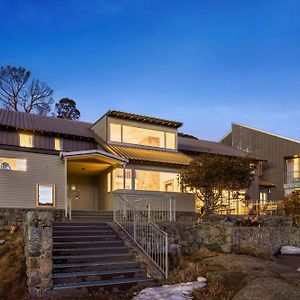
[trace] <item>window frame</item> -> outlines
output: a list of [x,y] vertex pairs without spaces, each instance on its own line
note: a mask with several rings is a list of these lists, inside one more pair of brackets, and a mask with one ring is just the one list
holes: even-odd
[[[29,133],[25,133],[19,132],[19,146],[25,148],[34,148],[34,134]],[[21,138],[22,134],[24,136],[28,136],[32,138],[32,142],[31,146],[25,146],[21,145]]]
[[[139,147],[147,149],[159,149],[167,151],[177,151],[178,149],[178,136],[177,131],[172,131],[164,130],[156,128],[143,126],[138,126],[134,124],[127,123],[123,123],[113,120],[109,122],[108,121],[107,132],[108,130],[107,138],[108,136],[107,142],[111,144],[119,145],[123,145],[135,147]],[[164,147],[155,146],[132,143],[124,142],[123,134],[124,134],[123,126],[131,127],[135,128],[148,130],[163,133],[163,143]],[[115,141],[111,140],[111,124],[118,125],[120,125],[121,129],[120,136],[121,134],[121,141]],[[168,132],[170,134],[174,134],[174,148],[167,148],[167,136]]]
[[[25,170],[9,169],[2,169],[0,166],[0,173],[1,171],[4,172],[27,172],[28,168],[27,164],[27,160],[26,158],[22,158],[8,157],[0,157],[0,158],[4,159],[4,163],[5,161],[5,159],[14,160],[21,160],[25,161]],[[11,165],[10,166],[11,168]]]
[[[41,183],[37,183],[36,186],[36,207],[39,208],[56,208],[56,189],[55,184],[50,184],[44,183],[46,184]],[[40,205],[39,198],[39,187],[42,186],[48,186],[52,187],[52,205]]]
[[[63,151],[63,139],[59,137],[55,137],[54,140],[54,149],[57,151]],[[60,145],[60,149],[57,149],[56,146],[56,141],[59,141]]]

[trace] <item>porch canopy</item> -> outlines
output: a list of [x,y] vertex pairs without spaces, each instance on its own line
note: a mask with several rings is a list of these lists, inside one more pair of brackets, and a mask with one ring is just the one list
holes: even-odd
[[96,174],[102,171],[111,167],[115,167],[124,165],[129,161],[126,159],[121,157],[107,152],[99,149],[89,150],[66,152],[61,152],[61,158],[67,160],[68,164],[68,172],[75,174],[81,174],[83,173],[91,175]]

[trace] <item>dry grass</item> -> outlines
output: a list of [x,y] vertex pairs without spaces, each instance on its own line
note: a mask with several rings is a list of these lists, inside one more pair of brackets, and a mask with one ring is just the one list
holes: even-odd
[[17,300],[27,299],[26,276],[25,269],[24,246],[23,239],[21,233],[17,232],[11,234],[6,231],[0,231],[0,239],[4,239],[6,241],[5,244],[0,246],[0,299],[7,300]]
[[194,290],[192,294],[193,299],[198,300],[227,300],[232,299],[236,291],[231,284],[227,284],[218,279],[214,279],[209,275],[215,272],[221,271],[220,267],[216,266],[210,266],[203,263],[203,259],[218,256],[219,254],[211,252],[206,249],[201,249],[191,255],[187,256],[176,257],[175,261],[173,257],[173,268],[171,268],[168,279],[161,282],[163,284],[174,284],[186,282],[191,281],[196,281],[199,276],[208,277],[207,285],[205,288],[199,289]]

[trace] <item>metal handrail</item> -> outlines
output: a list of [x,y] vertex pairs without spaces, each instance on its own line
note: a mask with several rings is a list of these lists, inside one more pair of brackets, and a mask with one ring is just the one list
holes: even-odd
[[168,234],[159,228],[159,226],[152,221],[132,204],[128,202],[124,196],[118,195],[118,197],[114,198],[114,222],[120,226],[135,243],[149,258],[159,270],[163,273],[166,278],[168,277]]

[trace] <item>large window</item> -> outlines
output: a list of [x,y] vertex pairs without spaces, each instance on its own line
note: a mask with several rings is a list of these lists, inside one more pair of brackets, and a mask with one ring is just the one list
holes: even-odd
[[289,183],[300,182],[300,158],[298,157],[290,159],[288,159],[286,161],[286,183]]
[[22,159],[8,158],[0,157],[0,170],[4,170],[11,171],[9,170],[18,171],[26,171],[27,169],[27,161],[26,159]]
[[157,191],[174,192],[179,192],[179,185],[178,181],[179,175],[176,173],[164,172],[144,170],[136,170],[135,173],[135,190]]
[[[113,190],[123,189],[124,179],[124,171],[122,168],[118,168],[112,171],[112,190],[115,191]],[[125,189],[131,190],[132,188],[132,170],[130,169],[125,169]]]
[[176,149],[176,134],[172,132],[168,132],[137,127],[121,124],[110,123],[110,141],[116,142],[120,142],[130,144],[134,144],[159,148]]
[[55,207],[55,185],[43,185],[38,184],[37,187],[37,206]]
[[33,135],[29,134],[25,134],[21,133],[19,135],[20,142],[20,146],[22,147],[26,147],[31,148],[33,147]]

